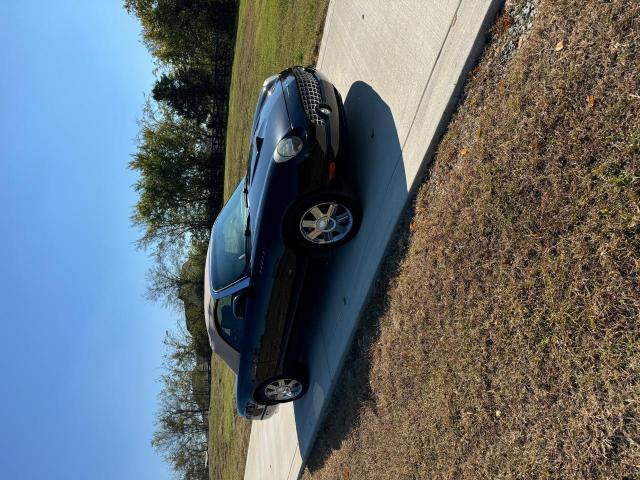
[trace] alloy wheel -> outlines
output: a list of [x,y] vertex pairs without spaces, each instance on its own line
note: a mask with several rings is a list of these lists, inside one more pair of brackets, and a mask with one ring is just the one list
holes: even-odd
[[281,402],[293,400],[302,394],[303,388],[302,383],[294,379],[286,379],[282,378],[271,382],[264,387],[264,395],[268,400],[276,402]]
[[313,206],[306,211],[302,216],[300,222],[300,233],[305,240],[311,243],[324,245],[338,242],[348,235],[353,227],[354,220],[351,210],[341,203],[333,202],[324,202]]

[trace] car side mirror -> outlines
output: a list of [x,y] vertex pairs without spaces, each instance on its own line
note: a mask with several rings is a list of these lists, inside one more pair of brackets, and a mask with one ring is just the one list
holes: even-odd
[[247,297],[245,293],[241,293],[233,297],[232,304],[232,308],[233,314],[238,320],[244,319],[246,309]]

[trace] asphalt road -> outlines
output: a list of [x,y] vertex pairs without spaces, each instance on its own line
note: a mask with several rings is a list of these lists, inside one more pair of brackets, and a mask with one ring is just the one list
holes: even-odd
[[362,225],[356,238],[325,263],[316,267],[315,285],[301,300],[300,308],[308,310],[310,383],[308,394],[298,401],[282,406],[270,420],[253,423],[244,479],[295,479],[300,475],[324,415],[336,379],[356,328],[358,319],[396,223],[412,191],[418,184],[457,103],[466,75],[476,60],[501,0],[331,0],[325,25],[318,65],[343,95],[350,132],[352,169],[355,176],[355,189],[363,204],[364,214]]

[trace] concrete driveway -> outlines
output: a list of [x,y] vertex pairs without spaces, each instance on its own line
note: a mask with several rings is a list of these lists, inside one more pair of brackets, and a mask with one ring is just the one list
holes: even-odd
[[307,395],[295,403],[282,406],[270,420],[253,423],[244,479],[295,479],[300,475],[324,415],[333,387],[357,325],[357,321],[396,223],[413,189],[419,182],[455,106],[467,74],[481,50],[487,31],[502,1],[498,0],[331,0],[325,25],[318,66],[334,83],[343,96],[350,130],[355,188],[363,203],[364,219],[358,236],[324,264],[317,267],[316,283],[302,299],[300,308],[312,313],[308,318],[310,340],[308,349],[311,383]]

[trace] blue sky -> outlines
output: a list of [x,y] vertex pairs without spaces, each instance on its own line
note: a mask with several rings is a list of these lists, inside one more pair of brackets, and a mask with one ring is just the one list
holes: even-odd
[[150,445],[157,397],[164,331],[174,326],[176,314],[144,300],[145,276],[149,261],[145,253],[135,249],[134,242],[140,233],[131,228],[129,218],[136,197],[131,187],[136,176],[125,168],[135,148],[136,122],[153,81],[151,59],[139,38],[139,24],[123,10],[118,0],[4,1],[0,1],[0,203],[2,210],[0,298],[2,306],[0,344],[1,395],[0,400],[0,477],[7,479],[169,479],[169,470]]

